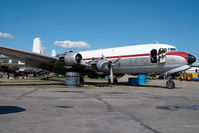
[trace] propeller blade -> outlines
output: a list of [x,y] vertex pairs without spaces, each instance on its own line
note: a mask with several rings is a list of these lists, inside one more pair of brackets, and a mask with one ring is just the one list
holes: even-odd
[[114,82],[113,68],[113,66],[122,58],[120,57],[113,62],[109,61],[110,73],[110,81],[112,85]]
[[110,71],[110,81],[112,85],[113,83],[113,71],[112,66],[111,64]]

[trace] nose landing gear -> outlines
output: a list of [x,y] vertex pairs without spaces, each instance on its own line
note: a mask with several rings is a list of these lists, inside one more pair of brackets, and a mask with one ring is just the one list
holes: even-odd
[[166,83],[166,88],[170,89],[174,89],[175,87],[175,82],[173,80],[169,79]]

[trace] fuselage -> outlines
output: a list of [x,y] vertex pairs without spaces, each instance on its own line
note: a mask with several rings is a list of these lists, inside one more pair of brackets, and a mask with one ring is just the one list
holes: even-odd
[[[175,68],[189,64],[190,64],[189,57],[190,55],[184,52],[177,52],[177,50],[175,46],[164,44],[145,44],[143,45],[138,45],[121,47],[113,48],[101,49],[88,51],[80,52],[82,54],[83,60],[84,63],[88,63],[92,61],[92,60],[96,60],[101,58],[104,57],[108,60],[109,60],[113,61],[119,59],[117,58],[122,58],[117,62],[113,68],[114,73],[136,73],[134,74],[143,73],[160,73],[168,71]],[[164,53],[160,54],[162,50],[163,52]]]

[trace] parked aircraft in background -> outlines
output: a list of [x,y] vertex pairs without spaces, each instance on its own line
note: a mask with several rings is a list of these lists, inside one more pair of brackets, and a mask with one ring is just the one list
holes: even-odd
[[190,66],[195,67],[199,67],[199,63],[194,63]]
[[185,73],[199,73],[199,67],[191,67],[191,68],[185,71]]
[[3,55],[0,55],[0,61],[2,62],[6,60],[9,60],[11,58]]
[[53,48],[52,53],[51,57],[52,56],[55,57],[56,56],[56,52]]
[[[40,73],[41,71],[41,69],[35,68],[33,68],[29,66],[25,65],[25,63],[11,58],[7,56],[1,55],[0,56],[0,71],[2,72],[13,73],[15,76],[20,75],[20,76],[24,74],[36,73]],[[33,47],[32,52],[36,53],[43,54],[43,51],[41,46],[41,42],[40,38],[35,38],[33,41]]]
[[[190,65],[196,61],[195,57],[187,53],[183,52],[177,52],[177,48],[171,45],[161,44],[146,44],[142,45],[128,46],[123,47],[111,48],[95,50],[80,52],[78,53],[70,51],[62,54],[60,54],[56,57],[38,54],[38,53],[29,52],[12,48],[8,48],[0,45],[0,53],[16,59],[20,60],[24,62],[28,65],[45,70],[56,73],[64,74],[68,72],[79,72],[82,76],[86,74],[90,75],[101,76],[105,76],[109,75],[111,83],[117,82],[115,76],[128,73],[129,74],[153,74],[157,73],[165,76],[169,76],[170,74],[179,72],[184,71],[190,68]],[[169,79],[165,85],[169,88],[175,88],[175,82]]]
[[33,43],[33,47],[32,52],[36,53],[43,54],[43,51],[40,38],[34,38]]

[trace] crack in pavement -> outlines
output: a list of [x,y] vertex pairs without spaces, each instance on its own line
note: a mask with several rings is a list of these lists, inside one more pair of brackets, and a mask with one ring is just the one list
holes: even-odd
[[131,114],[132,115],[130,115],[123,113],[126,115],[130,116],[133,120],[137,122],[142,126],[151,131],[154,133],[162,133],[154,129],[148,125],[147,125],[135,116]]
[[114,107],[106,101],[101,98],[97,97],[99,98],[95,98],[105,104],[108,111],[110,112],[114,112],[114,108],[113,110]]
[[19,96],[17,97],[23,97],[29,94],[36,92],[38,89],[37,87],[36,89],[34,89]]
[[115,112],[113,111],[121,113],[129,117],[129,115],[131,119],[138,123],[145,128],[153,132],[154,133],[162,133],[154,129],[148,125],[147,125],[142,121],[135,116],[136,115],[125,113],[125,112],[120,110],[116,110],[117,108],[113,106],[106,101],[99,97],[95,98],[105,104],[107,109],[108,109],[109,112]]

